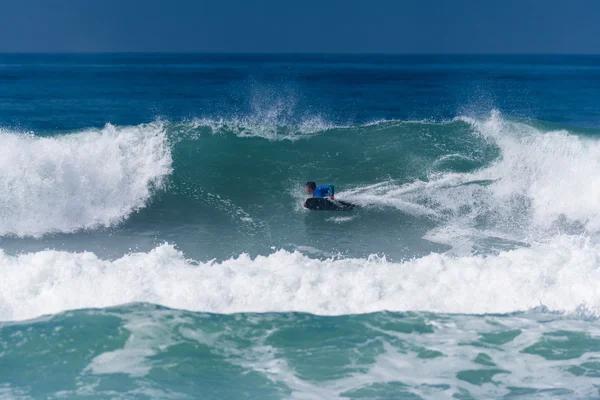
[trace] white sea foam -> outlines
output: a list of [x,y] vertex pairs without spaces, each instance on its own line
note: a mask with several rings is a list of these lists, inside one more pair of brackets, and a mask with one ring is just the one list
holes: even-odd
[[[330,321],[299,316],[254,315],[225,321],[205,314],[193,315],[175,310],[131,306],[127,311],[101,312],[123,320],[122,331],[130,332],[128,339],[122,348],[110,350],[95,357],[84,371],[93,374],[128,374],[138,386],[170,366],[164,360],[172,360],[171,349],[192,344],[199,345],[205,358],[241,367],[240,374],[247,375],[250,371],[264,377],[279,388],[286,388],[286,399],[332,399],[362,397],[420,397],[424,399],[450,398],[457,393],[467,393],[476,398],[499,398],[513,395],[516,387],[527,389],[526,398],[594,398],[597,393],[595,367],[597,359],[593,341],[600,337],[600,327],[593,321],[569,318],[537,312],[508,316],[491,315],[480,317],[465,315],[444,316],[379,314],[351,320],[360,322],[347,324],[348,320],[336,320],[336,326],[342,326],[344,334],[330,337],[325,342],[312,338],[289,351],[289,341],[274,339],[282,332],[286,338],[293,332],[306,333],[306,327],[329,326]],[[316,355],[336,360],[336,370],[307,371],[306,367]],[[422,334],[397,327],[404,325],[409,328],[411,322],[434,331]],[[154,398],[188,397],[184,393],[168,392],[148,396]],[[247,388],[231,387],[230,397]],[[77,395],[106,394],[102,392],[82,393],[78,384]],[[358,344],[350,347],[341,345],[349,340]],[[587,372],[583,374],[571,372],[578,369]],[[543,348],[552,349],[545,357]]]
[[357,216],[337,216],[328,218],[327,217],[327,221],[333,222],[337,224],[340,224],[352,221]]
[[462,119],[471,124],[480,134],[496,143],[501,148],[502,158],[488,168],[474,174],[474,179],[495,179],[490,188],[496,198],[506,202],[513,200],[516,196],[523,196],[531,203],[533,224],[548,227],[561,216],[583,223],[588,230],[596,232],[600,229],[600,157],[600,141],[571,134],[565,130],[557,131],[543,132],[527,124],[508,121],[503,118],[495,111],[488,120],[482,121],[466,118]]
[[161,122],[130,127],[116,127],[110,124],[100,130],[91,130],[51,137],[44,137],[0,131],[0,146],[2,153],[0,160],[0,235],[34,236],[38,237],[50,232],[70,232],[87,228],[106,227],[118,222],[146,205],[154,190],[162,187],[165,177],[171,173],[171,151]]
[[245,255],[218,263],[198,263],[190,260],[170,245],[162,245],[147,253],[134,253],[113,261],[104,260],[91,253],[76,253],[49,251],[10,256],[0,251],[0,320],[19,320],[70,309],[110,306],[132,302],[147,302],[188,310],[224,313],[251,311],[301,311],[329,315],[372,312],[382,310],[417,310],[450,313],[505,313],[528,309],[543,305],[552,310],[575,312],[583,307],[596,315],[600,310],[600,267],[600,247],[581,237],[560,236],[545,244],[503,252],[497,255],[460,257],[434,254],[413,260],[397,263],[374,257],[367,259],[314,259],[295,252],[280,251],[253,259]]
[[[566,373],[567,366],[596,361],[595,354],[590,351],[567,361],[541,357],[537,354],[529,354],[522,350],[545,342],[544,333],[578,331],[597,338],[600,333],[596,325],[585,321],[552,319],[533,314],[526,317],[495,317],[473,318],[469,316],[455,316],[444,321],[435,321],[435,333],[419,335],[404,333],[371,325],[371,329],[412,344],[399,349],[394,341],[383,341],[384,352],[376,357],[376,361],[360,372],[356,372],[335,382],[335,388],[341,388],[340,393],[401,380],[407,391],[426,399],[448,398],[467,389],[471,396],[477,398],[500,398],[511,395],[511,389],[526,386],[532,390],[525,398],[593,398],[597,392],[592,374],[579,376]],[[496,334],[501,331],[518,333],[515,339],[493,344],[480,343],[485,334]],[[468,372],[480,373],[491,372],[494,378],[489,382],[478,382],[474,380],[467,380]],[[434,349],[445,356],[430,358],[419,357],[417,351],[405,349]],[[483,353],[490,362],[486,365],[477,360]],[[551,390],[556,390],[563,395],[558,397]],[[570,390],[566,394],[564,388]]]

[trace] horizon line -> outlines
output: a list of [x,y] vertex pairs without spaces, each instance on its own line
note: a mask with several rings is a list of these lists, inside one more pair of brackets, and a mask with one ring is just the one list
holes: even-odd
[[319,56],[599,56],[600,52],[596,53],[574,53],[566,52],[548,53],[506,52],[477,53],[447,52],[434,53],[432,52],[414,53],[390,52],[248,52],[244,51],[238,52],[216,51],[0,51],[0,55],[125,55],[129,54],[148,55],[247,55],[260,55],[277,56],[296,55]]

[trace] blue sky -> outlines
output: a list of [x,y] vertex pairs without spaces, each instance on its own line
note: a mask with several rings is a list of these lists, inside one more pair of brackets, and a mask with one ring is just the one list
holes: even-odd
[[340,0],[307,0],[301,1],[279,0],[221,0],[217,1],[169,0],[2,0],[0,15],[0,52],[235,52],[384,53],[600,53],[600,1],[586,0],[502,0],[374,0],[370,1]]

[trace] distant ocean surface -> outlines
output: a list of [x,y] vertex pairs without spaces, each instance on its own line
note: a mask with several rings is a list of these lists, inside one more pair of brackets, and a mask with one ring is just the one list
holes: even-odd
[[[0,55],[0,399],[492,399],[599,399],[600,395],[600,56],[161,55],[157,54],[49,55]],[[336,185],[336,197],[361,206],[350,212],[311,212],[303,208],[305,182]]]

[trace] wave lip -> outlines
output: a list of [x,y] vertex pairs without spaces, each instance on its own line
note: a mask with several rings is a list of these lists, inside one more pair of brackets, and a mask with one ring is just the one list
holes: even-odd
[[61,232],[66,233],[78,230],[112,226],[146,205],[154,190],[162,188],[165,179],[172,171],[171,150],[161,122],[130,127],[116,127],[109,124],[100,130],[91,130],[51,137],[39,137],[34,135],[0,131],[0,146],[5,154],[0,160],[0,236],[14,235],[39,237],[49,233]]
[[280,251],[253,259],[245,255],[218,263],[213,262],[201,263],[186,259],[183,254],[170,245],[164,244],[147,253],[132,253],[113,261],[100,259],[94,253],[73,253],[50,250],[13,256],[0,252],[0,269],[4,277],[0,282],[0,320],[19,320],[81,308],[100,308],[135,302],[153,303],[173,308],[216,313],[297,311],[325,315],[355,314],[382,311],[422,311],[469,314],[507,313],[529,310],[542,305],[553,311],[577,313],[584,309],[593,315],[600,314],[599,268],[600,247],[581,237],[561,236],[547,243],[488,256],[452,256],[435,253],[421,258],[402,262],[389,262],[381,258],[324,260],[314,259],[297,252]]

